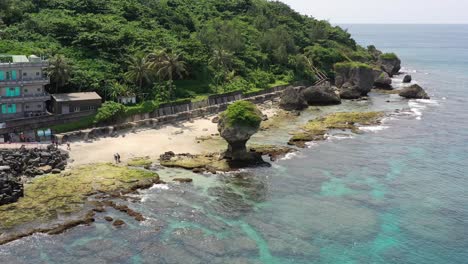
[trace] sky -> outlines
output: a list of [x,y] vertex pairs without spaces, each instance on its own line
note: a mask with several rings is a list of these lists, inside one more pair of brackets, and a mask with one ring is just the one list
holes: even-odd
[[414,24],[468,24],[468,0],[389,0],[385,1],[373,0],[280,0],[299,12],[304,14],[311,15],[316,18],[327,20],[334,24],[355,23],[366,23],[383,24],[387,23]]

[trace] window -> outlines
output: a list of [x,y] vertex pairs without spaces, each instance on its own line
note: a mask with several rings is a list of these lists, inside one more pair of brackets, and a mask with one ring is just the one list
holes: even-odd
[[80,107],[74,107],[74,112],[80,112]]
[[0,81],[6,80],[5,79],[5,72],[4,71],[0,71]]
[[16,80],[16,71],[9,71],[11,72],[6,72],[6,80]]
[[89,106],[89,110],[95,110],[96,108],[96,106]]
[[40,92],[41,92],[41,88],[37,88],[37,91]]
[[2,114],[9,114],[16,113],[16,104],[4,104],[1,106],[1,110]]
[[16,113],[16,104],[11,104],[9,105],[8,106],[8,113]]
[[27,76],[27,72],[23,72],[23,76]]
[[25,109],[29,109],[29,105],[25,105]]
[[36,72],[36,76],[40,76],[40,72]]
[[24,92],[27,93],[28,91],[28,89],[24,89]]
[[42,105],[38,104],[37,107],[37,108],[41,109],[39,108],[42,108]]
[[11,87],[6,89],[6,96],[9,97],[16,97],[21,95],[20,87]]

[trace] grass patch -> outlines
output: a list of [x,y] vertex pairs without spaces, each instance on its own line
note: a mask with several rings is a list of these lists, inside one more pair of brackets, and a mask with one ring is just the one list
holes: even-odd
[[394,60],[398,59],[398,56],[394,53],[383,53],[385,54],[381,54],[380,57],[381,59],[386,60]]
[[146,167],[151,165],[152,163],[152,162],[149,157],[136,157],[138,158],[134,158],[128,161],[127,164],[128,166],[137,167]]
[[30,183],[25,185],[25,196],[16,203],[0,206],[0,229],[8,229],[20,225],[28,223],[42,223],[51,220],[56,219],[61,215],[67,215],[81,210],[88,197],[95,193],[108,193],[128,190],[146,184],[151,184],[159,179],[158,175],[152,172],[117,166],[110,164],[95,164],[93,165],[79,167],[69,172],[63,173],[59,175],[48,175],[36,178]]
[[373,67],[368,64],[360,62],[350,61],[352,62],[344,62],[336,63],[334,67],[335,67],[335,71],[340,71],[344,70],[360,68],[363,69],[373,69],[371,68]]

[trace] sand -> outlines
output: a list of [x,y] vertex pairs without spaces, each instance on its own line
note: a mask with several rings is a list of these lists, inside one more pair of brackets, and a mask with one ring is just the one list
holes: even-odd
[[[207,152],[219,151],[221,146],[211,146],[201,143],[197,143],[197,137],[208,136],[218,133],[217,128],[217,124],[213,123],[208,119],[198,119],[191,122],[184,122],[172,125],[168,125],[161,128],[155,129],[138,130],[134,133],[130,132],[120,134],[116,137],[99,138],[93,141],[87,142],[81,141],[71,143],[70,159],[74,161],[70,165],[79,165],[104,162],[114,162],[113,154],[119,153],[123,162],[136,157],[144,157],[148,156],[153,160],[157,160],[162,153],[169,151],[173,151],[177,153],[188,153],[197,154]],[[63,145],[62,148],[67,148]]]
[[[87,142],[83,141],[72,142],[71,145],[70,157],[72,162],[69,164],[71,167],[81,165],[106,162],[114,162],[114,153],[120,153],[122,163],[136,157],[144,157],[148,156],[152,161],[157,161],[160,155],[168,151],[172,151],[176,153],[187,153],[196,154],[217,152],[222,151],[227,147],[227,143],[219,136],[215,136],[213,140],[204,141],[196,139],[202,137],[207,137],[218,134],[217,124],[210,121],[216,116],[212,116],[204,118],[196,119],[171,125],[167,125],[156,129],[140,129],[133,133],[131,132],[122,133],[115,137],[99,138],[95,140]],[[258,106],[262,113],[270,117],[277,113],[277,109],[271,102]],[[61,146],[62,149],[66,149],[66,146]]]

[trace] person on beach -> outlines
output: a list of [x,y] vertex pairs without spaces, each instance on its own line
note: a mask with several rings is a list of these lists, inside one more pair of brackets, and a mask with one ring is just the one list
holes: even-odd
[[120,159],[120,155],[117,153],[114,154],[114,159],[116,163],[117,164],[121,162]]

